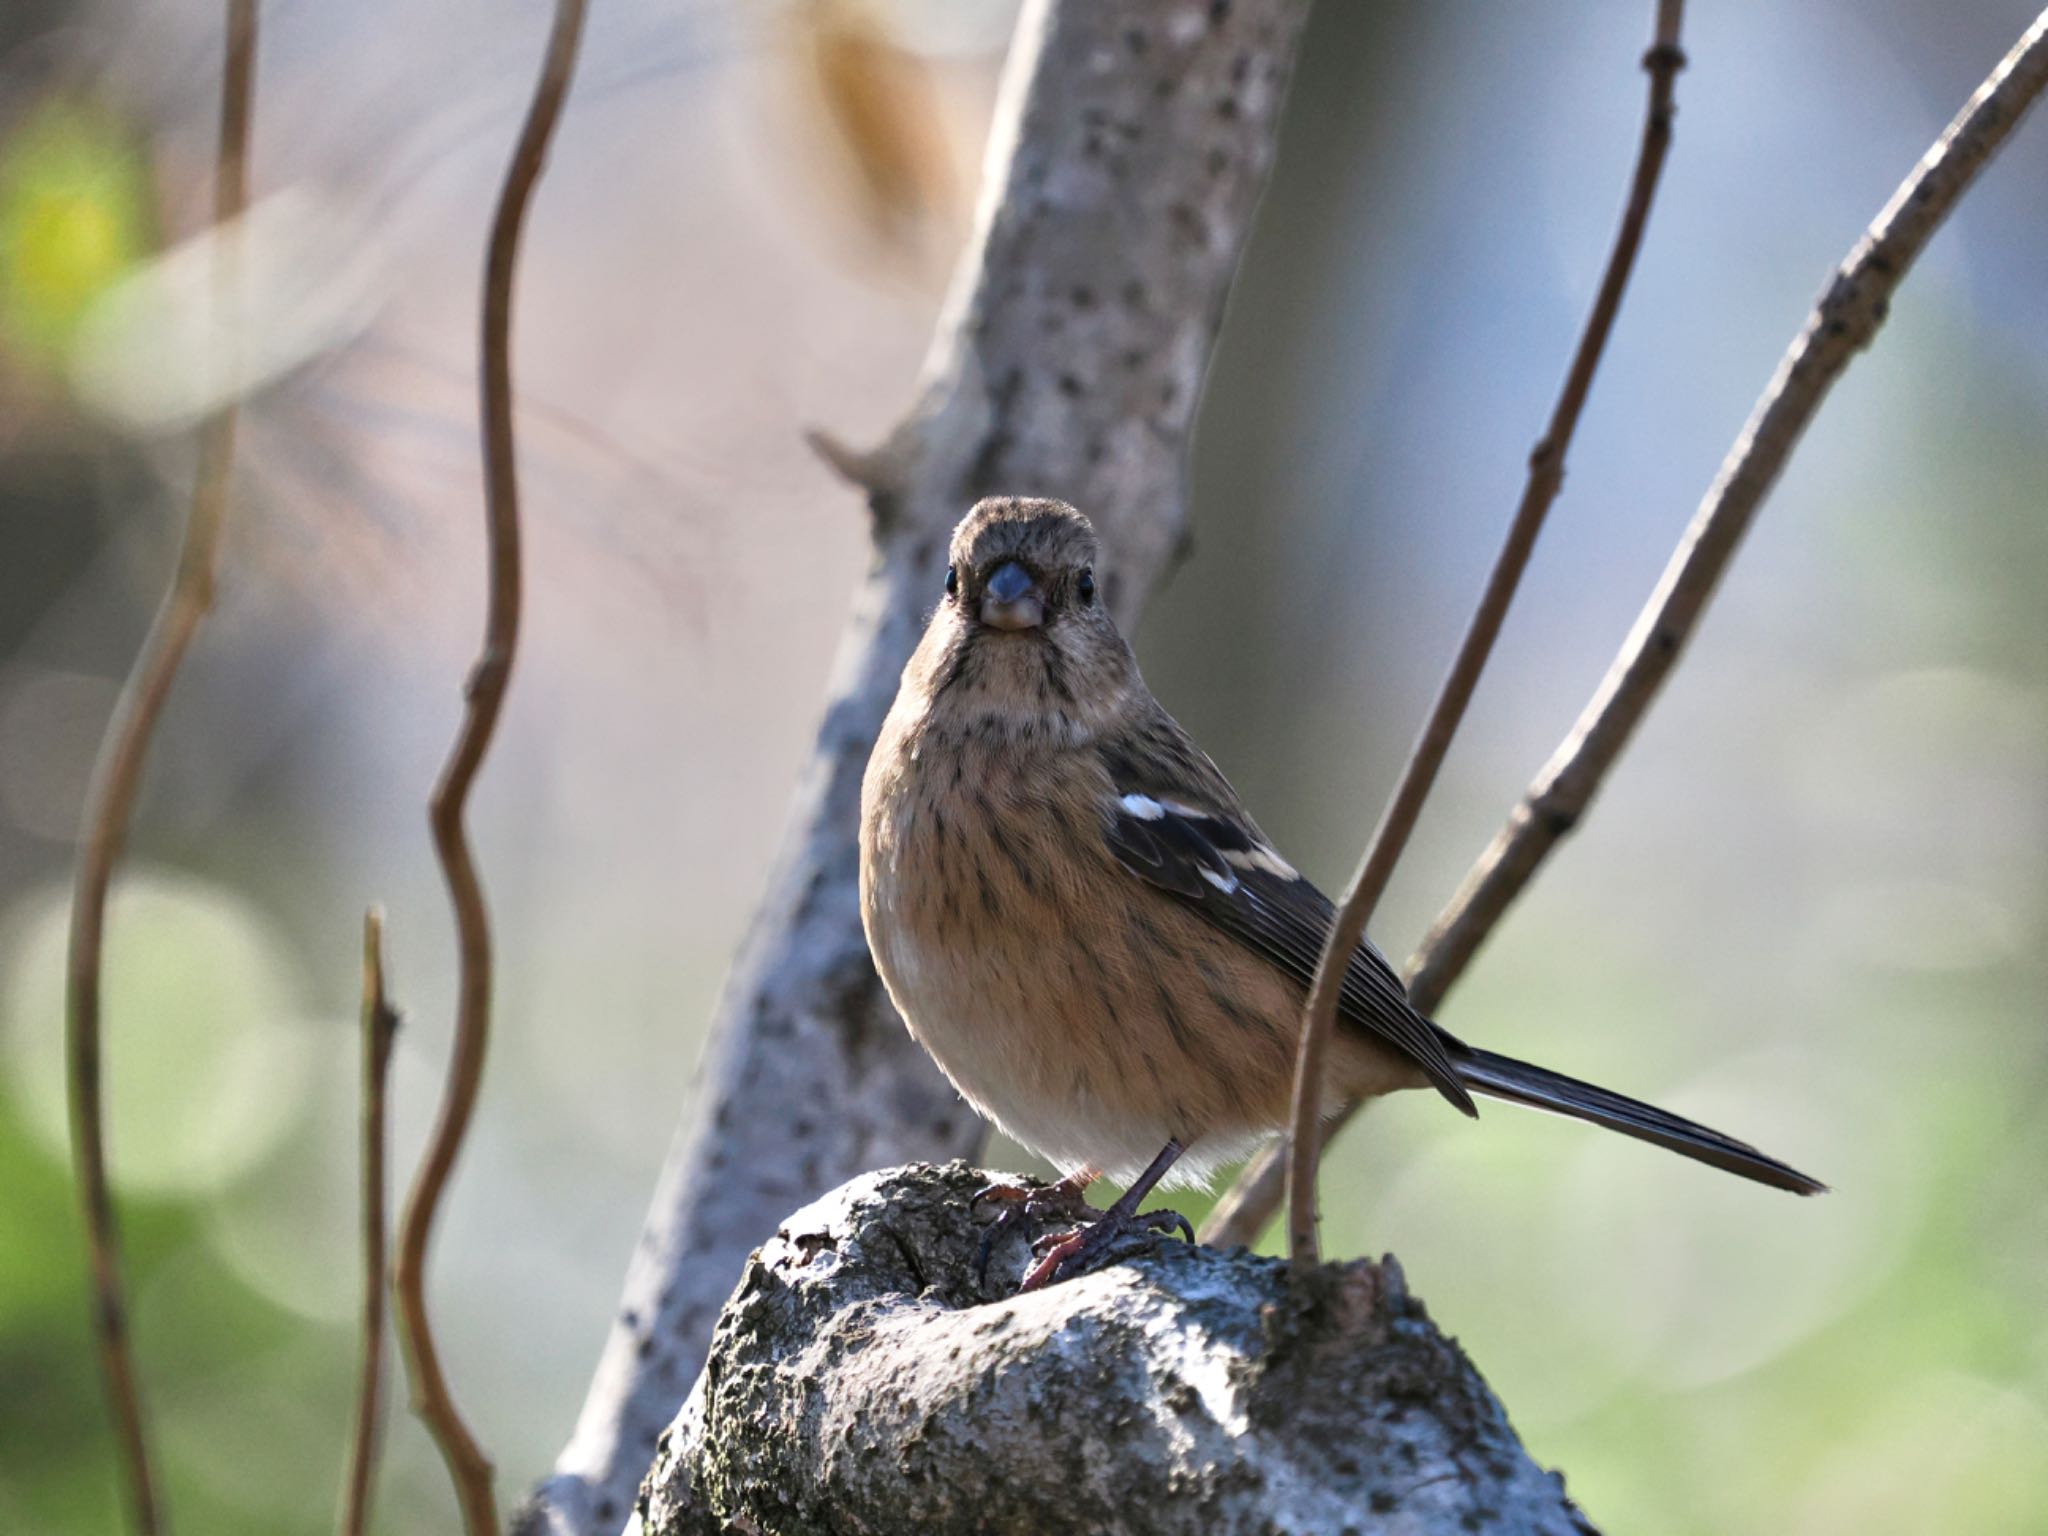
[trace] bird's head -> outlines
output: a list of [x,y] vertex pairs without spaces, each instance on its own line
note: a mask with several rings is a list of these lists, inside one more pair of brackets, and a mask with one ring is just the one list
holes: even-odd
[[1090,520],[1066,503],[1048,499],[991,498],[979,502],[958,525],[951,541],[943,599],[933,614],[921,654],[934,708],[1008,720],[1018,733],[1069,736],[1090,732],[1106,714],[1122,706],[1138,673],[1099,590],[1095,567],[1099,548]]
[[1094,572],[1099,547],[1089,519],[1062,501],[1019,498],[989,498],[978,503],[958,525],[951,540],[945,593],[960,626],[1043,642],[1051,640],[1057,630],[1103,617]]

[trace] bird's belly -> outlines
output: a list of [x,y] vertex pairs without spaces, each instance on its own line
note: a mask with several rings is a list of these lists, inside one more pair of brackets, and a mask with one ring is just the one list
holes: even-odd
[[956,943],[899,932],[875,946],[878,966],[911,1033],[973,1107],[1014,1140],[1068,1172],[1091,1167],[1128,1178],[1144,1166],[1175,1132],[1164,1104],[1145,1102],[1099,1060],[1102,1052],[1066,1049],[1045,1008],[990,980],[1007,970],[1003,956],[980,956]]
[[[1001,920],[954,922],[884,876],[872,894],[895,918],[869,922],[877,966],[913,1036],[972,1105],[1013,1139],[1067,1171],[1090,1167],[1127,1182],[1172,1138],[1190,1148],[1172,1182],[1197,1182],[1280,1122],[1291,1072],[1291,1053],[1265,1032],[1217,1014],[1204,995],[1186,996],[1186,960],[1135,942],[1113,922],[1085,923],[1057,892],[1004,891]],[[1285,999],[1280,1010],[1290,1024],[1296,1004]],[[1181,995],[1170,1020],[1165,998]]]

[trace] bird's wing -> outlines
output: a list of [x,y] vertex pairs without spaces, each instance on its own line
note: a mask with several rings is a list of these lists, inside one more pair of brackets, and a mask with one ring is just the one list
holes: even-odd
[[[1275,851],[1245,813],[1226,780],[1171,720],[1162,716],[1139,740],[1106,746],[1100,752],[1110,785],[1105,810],[1107,846],[1127,871],[1182,900],[1231,937],[1258,952],[1308,990],[1334,920],[1334,904]],[[1397,974],[1368,940],[1353,951],[1340,992],[1339,1019],[1414,1061],[1448,1100],[1468,1115],[1478,1113],[1449,1054],[1444,1033],[1411,1006]]]

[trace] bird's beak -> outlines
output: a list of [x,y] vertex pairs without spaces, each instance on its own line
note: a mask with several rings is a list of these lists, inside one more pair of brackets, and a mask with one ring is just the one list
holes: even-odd
[[991,576],[984,587],[979,613],[981,622],[990,627],[1008,631],[1019,631],[1041,627],[1044,620],[1044,600],[1042,591],[1030,573],[1019,563],[1012,561],[1001,565]]

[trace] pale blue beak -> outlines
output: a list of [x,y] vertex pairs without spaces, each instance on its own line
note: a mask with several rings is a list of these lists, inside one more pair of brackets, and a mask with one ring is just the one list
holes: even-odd
[[998,567],[985,584],[980,607],[980,618],[983,625],[1007,631],[1018,631],[1041,627],[1044,620],[1044,601],[1042,591],[1030,573],[1017,561],[1009,561]]

